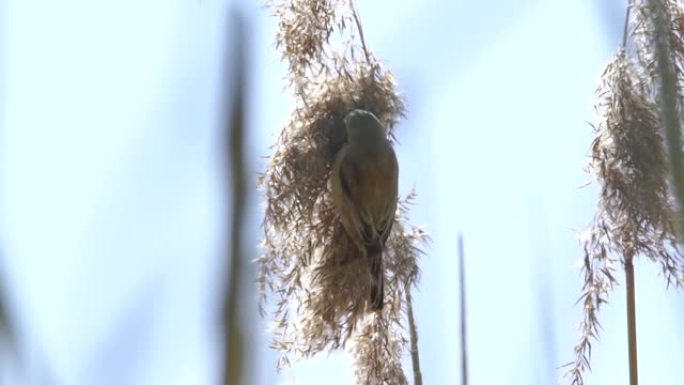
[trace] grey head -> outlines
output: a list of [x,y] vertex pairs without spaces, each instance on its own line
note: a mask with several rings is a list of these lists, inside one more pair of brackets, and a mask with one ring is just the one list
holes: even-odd
[[380,145],[384,145],[387,141],[386,135],[387,131],[386,129],[374,114],[368,111],[359,109],[355,109],[348,113],[344,120],[347,134],[347,140],[350,145],[366,147],[374,147]]

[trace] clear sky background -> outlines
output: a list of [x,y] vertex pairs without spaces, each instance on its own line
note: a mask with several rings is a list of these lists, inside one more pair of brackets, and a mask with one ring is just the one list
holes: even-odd
[[[216,0],[121,0],[117,2],[0,0],[0,239],[3,274],[20,339],[23,366],[7,361],[0,363],[0,383],[23,385],[177,385],[218,384],[220,357],[218,305],[220,301],[222,226],[220,101],[228,3]],[[358,0],[367,42],[395,75],[408,103],[407,119],[398,128],[401,193],[416,187],[419,197],[410,217],[429,231],[434,240],[422,262],[422,282],[415,298],[425,384],[458,384],[460,374],[456,241],[459,231],[465,238],[471,384],[555,384],[556,368],[571,360],[581,308],[574,305],[581,287],[578,262],[582,254],[575,236],[592,218],[597,186],[577,189],[590,179],[583,170],[590,143],[595,89],[604,66],[620,40],[624,4],[590,0],[497,2]],[[276,21],[256,2],[240,2],[250,24],[251,65],[248,150],[253,173],[264,168],[265,158],[295,103],[282,80],[286,70],[273,46]],[[683,318],[684,294],[666,289],[656,267],[642,259],[636,264],[640,375],[643,384],[681,385],[676,363],[684,361]],[[354,371],[346,354],[322,355],[277,375],[263,320],[253,324],[259,359],[252,368],[258,384],[352,384]],[[589,384],[627,384],[627,365],[624,290],[619,286],[601,316],[604,331],[594,350]],[[251,194],[249,242],[258,242],[261,207],[256,189]]]

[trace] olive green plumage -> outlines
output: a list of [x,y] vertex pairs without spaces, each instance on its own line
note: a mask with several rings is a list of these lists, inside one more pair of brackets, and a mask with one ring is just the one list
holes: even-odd
[[352,110],[344,120],[348,139],[336,156],[331,175],[331,184],[333,201],[338,212],[343,226],[351,239],[370,263],[371,279],[370,307],[374,310],[381,310],[384,302],[384,274],[382,264],[382,254],[394,220],[398,197],[398,162],[385,128],[371,112],[360,110]]

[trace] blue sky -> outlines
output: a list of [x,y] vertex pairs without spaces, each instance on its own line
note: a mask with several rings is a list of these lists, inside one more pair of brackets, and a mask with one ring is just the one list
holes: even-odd
[[[10,384],[42,384],[46,367],[55,385],[123,384],[217,384],[220,352],[216,309],[220,285],[222,226],[219,102],[227,4],[217,0],[170,0],[117,2],[0,0],[0,61],[0,237],[5,275],[26,358],[26,374],[3,364],[1,379]],[[408,119],[398,129],[402,193],[415,187],[420,196],[410,216],[432,234],[433,243],[422,263],[422,284],[415,297],[425,384],[456,384],[459,377],[456,234],[465,234],[471,384],[553,383],[555,368],[570,360],[581,309],[574,305],[580,291],[578,231],[591,222],[596,186],[577,189],[590,179],[583,171],[591,138],[594,93],[600,73],[618,43],[623,11],[589,1],[500,1],[495,8],[483,1],[358,1],[368,44],[393,72],[408,101]],[[242,2],[251,21],[252,73],[248,123],[252,171],[259,171],[294,103],[282,80],[286,69],[272,45],[276,22],[256,3]],[[637,292],[640,374],[643,383],[679,384],[672,363],[684,360],[684,344],[681,340],[682,294],[666,290],[655,266],[640,260],[637,265]],[[351,384],[354,374],[346,354],[325,355],[299,364],[277,376],[263,321],[255,325],[260,361],[253,366],[258,384]],[[623,290],[619,286],[602,314],[603,335],[595,347],[589,384],[627,383]],[[261,206],[256,195],[251,196],[250,242],[258,242]]]

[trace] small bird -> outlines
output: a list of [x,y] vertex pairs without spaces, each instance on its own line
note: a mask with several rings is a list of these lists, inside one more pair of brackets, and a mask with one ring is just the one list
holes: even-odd
[[387,137],[387,131],[374,114],[367,111],[357,109],[350,112],[344,119],[347,136],[346,142],[339,151],[336,156],[331,175],[331,191],[334,204],[338,212],[344,229],[359,249],[369,259],[371,276],[370,306],[372,310],[381,310],[384,302],[384,276],[382,262],[382,253],[391,230],[394,220],[398,197],[398,162],[391,144]]

